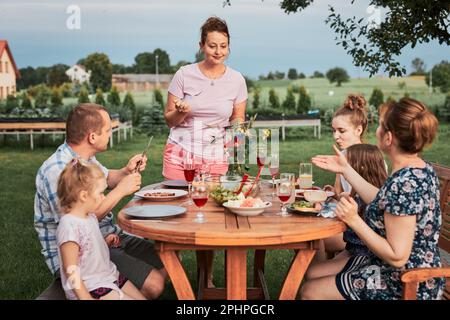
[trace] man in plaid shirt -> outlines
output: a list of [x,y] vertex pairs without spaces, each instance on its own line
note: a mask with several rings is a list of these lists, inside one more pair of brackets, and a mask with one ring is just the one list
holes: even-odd
[[97,209],[95,213],[99,220],[100,229],[104,237],[110,234],[118,234],[121,244],[109,247],[111,260],[115,263],[119,271],[135,284],[148,299],[156,299],[162,292],[167,274],[151,242],[123,233],[121,229],[113,223],[113,215],[111,210],[122,198],[139,190],[141,182],[141,173],[134,173],[137,163],[142,160],[139,171],[144,171],[146,164],[147,158],[137,155],[131,158],[126,166],[119,170],[108,170],[96,160],[95,154],[106,150],[111,134],[111,121],[108,113],[103,107],[95,104],[81,104],[73,109],[69,114],[66,125],[66,142],[57,148],[55,153],[48,158],[39,169],[36,178],[36,192],[34,206],[34,223],[42,248],[42,253],[50,270],[55,277],[59,277],[60,270],[56,232],[59,220],[60,211],[57,196],[57,188],[59,176],[67,164],[74,158],[79,158],[86,162],[97,164],[102,170],[107,178],[108,186],[111,190]]

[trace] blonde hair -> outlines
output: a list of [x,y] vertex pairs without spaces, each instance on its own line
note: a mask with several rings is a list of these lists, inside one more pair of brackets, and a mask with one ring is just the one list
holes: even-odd
[[[387,178],[387,174],[386,167],[383,155],[377,146],[368,144],[356,144],[346,148],[346,157],[348,162],[357,173],[371,184],[378,188],[380,188],[385,182]],[[355,194],[354,188],[352,188],[352,196],[356,195]]]
[[105,178],[104,174],[100,167],[94,164],[83,164],[81,159],[74,158],[73,160],[66,165],[60,176],[58,181],[57,194],[59,200],[59,204],[62,212],[65,213],[69,212],[72,208],[73,204],[77,202],[78,200],[79,193],[84,190],[91,192],[94,188],[97,181],[102,178]]
[[362,140],[367,130],[368,124],[367,102],[363,96],[351,94],[347,96],[347,97],[342,106],[334,113],[333,118],[340,116],[349,116],[350,121],[355,128],[359,126],[363,127],[362,128],[361,139]]
[[437,133],[438,121],[423,103],[411,98],[403,98],[398,101],[390,101],[383,104],[380,108],[380,123],[384,132],[391,132],[395,137],[398,142],[398,147],[406,153],[412,154],[419,153],[428,145],[432,143]]

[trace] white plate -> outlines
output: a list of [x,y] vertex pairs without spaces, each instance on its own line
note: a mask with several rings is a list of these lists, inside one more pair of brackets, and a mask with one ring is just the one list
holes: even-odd
[[273,205],[272,204],[271,202],[264,202],[265,206],[263,207],[255,207],[257,208],[249,207],[233,207],[228,205],[228,202],[226,202],[222,205],[227,208],[232,212],[239,215],[244,216],[255,216],[260,214],[265,211],[265,209],[269,208]]
[[[295,194],[296,194],[296,198],[302,197],[301,198],[305,197],[303,195],[303,194],[305,190],[306,189],[296,189]],[[330,191],[326,191],[327,197],[332,197],[336,194],[334,192]],[[307,189],[310,190],[312,189]]]
[[186,212],[186,208],[177,206],[167,205],[147,205],[143,206],[135,206],[127,208],[123,211],[126,215],[134,218],[143,219],[160,218],[165,217],[169,217],[178,215],[182,214]]
[[166,180],[161,183],[161,184],[167,187],[176,188],[188,188],[188,183],[184,180]]
[[[189,193],[188,192],[184,190],[172,189],[152,189],[148,190],[142,190],[138,192],[135,193],[136,196],[149,200],[156,201],[168,201],[180,198],[185,196]],[[158,193],[156,192],[161,192],[175,194],[172,196],[153,196],[150,194],[154,193]]]

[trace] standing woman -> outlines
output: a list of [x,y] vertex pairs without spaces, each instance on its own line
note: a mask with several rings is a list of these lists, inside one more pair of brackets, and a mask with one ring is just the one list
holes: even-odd
[[244,77],[238,72],[224,64],[230,52],[230,37],[226,21],[216,17],[209,17],[201,28],[200,50],[204,55],[204,59],[200,62],[181,67],[176,73],[168,89],[168,99],[164,114],[166,122],[170,129],[170,134],[164,151],[163,164],[163,176],[167,179],[184,179],[183,168],[183,160],[186,154],[191,154],[204,165],[208,165],[212,174],[225,174],[228,167],[224,154],[223,145],[224,127],[244,121],[247,98],[247,89]]
[[[349,299],[353,300],[368,299],[399,299],[402,295],[401,273],[406,269],[425,267],[441,267],[441,262],[438,247],[439,232],[441,224],[441,215],[439,201],[439,182],[432,166],[419,156],[424,147],[431,144],[436,135],[438,124],[436,117],[420,102],[413,99],[404,98],[397,102],[390,102],[381,107],[379,124],[376,133],[378,147],[392,160],[392,172],[382,187],[378,189],[366,181],[348,164],[344,155],[335,148],[336,156],[317,156],[312,159],[313,163],[323,169],[344,175],[365,203],[369,203],[363,220],[358,214],[358,207],[353,198],[342,198],[337,206],[336,215],[352,229],[370,250],[369,255],[354,255],[338,273],[331,269],[329,274],[306,282],[302,289],[302,299]],[[419,284],[417,299],[437,299],[442,295],[445,281],[442,277]]]

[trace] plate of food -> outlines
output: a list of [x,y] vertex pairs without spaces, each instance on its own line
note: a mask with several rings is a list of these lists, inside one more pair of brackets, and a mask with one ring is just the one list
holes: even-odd
[[245,216],[255,216],[260,214],[264,212],[268,208],[272,207],[272,202],[265,202],[258,198],[249,197],[245,198],[242,193],[241,193],[236,200],[229,200],[222,205],[227,208],[232,212],[238,215]]
[[286,207],[287,211],[291,213],[303,214],[317,216],[317,215],[320,211],[322,207],[320,203],[316,203],[314,204],[307,201],[297,201]]
[[134,194],[139,197],[147,200],[158,201],[168,201],[180,198],[185,196],[188,195],[188,192],[184,190],[170,189],[154,189],[150,190],[142,190]]

